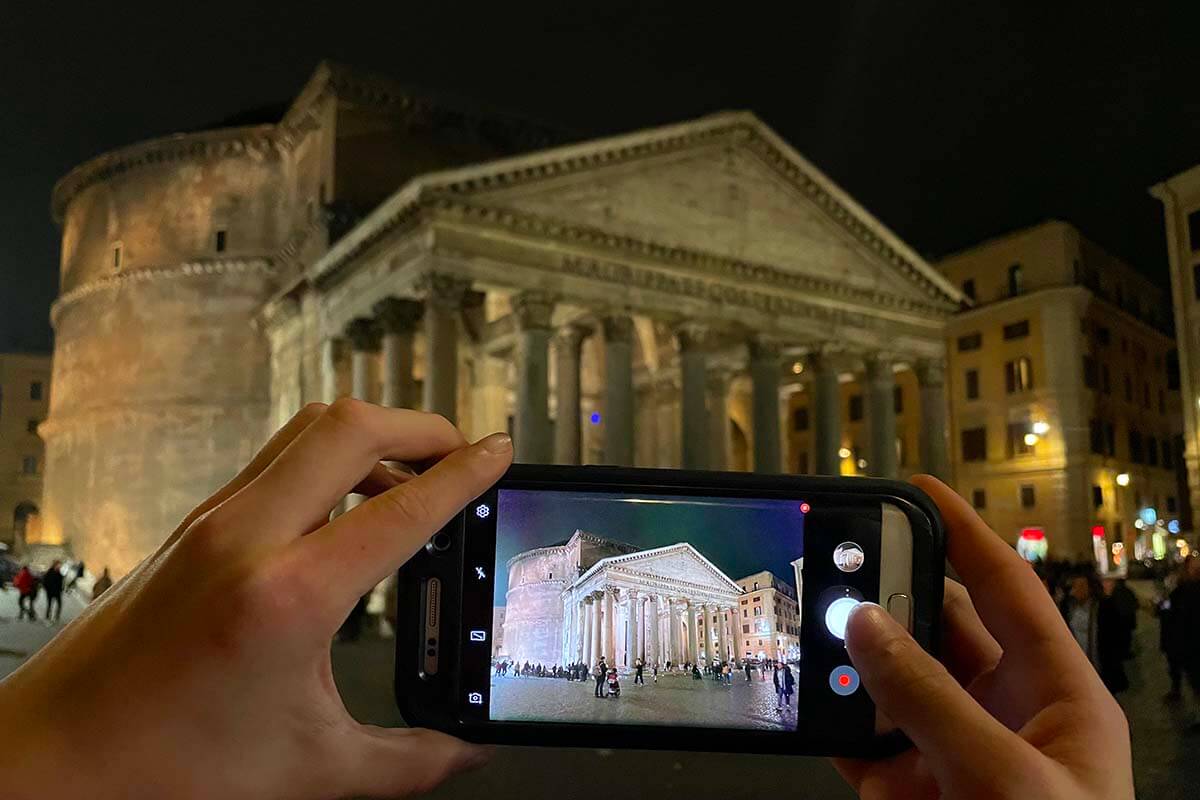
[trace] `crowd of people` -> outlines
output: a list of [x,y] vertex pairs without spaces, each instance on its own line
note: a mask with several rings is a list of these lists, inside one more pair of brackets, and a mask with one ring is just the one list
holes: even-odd
[[[74,589],[86,572],[84,561],[75,562],[64,574],[64,565],[56,559],[44,572],[37,572],[28,564],[22,564],[9,581],[18,594],[18,621],[26,619],[32,622],[39,620],[35,604],[40,593],[45,596],[44,618],[48,623],[57,624],[61,619],[63,593]],[[96,599],[112,586],[113,581],[106,566],[101,576],[94,581],[90,599]]]

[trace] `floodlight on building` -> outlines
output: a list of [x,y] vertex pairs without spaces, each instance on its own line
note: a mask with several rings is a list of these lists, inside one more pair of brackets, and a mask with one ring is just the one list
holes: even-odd
[[1025,445],[1029,447],[1035,446],[1039,440],[1039,436],[1034,433],[1025,433],[1023,440]]
[[1115,479],[1118,486],[1125,487],[1129,485],[1130,481],[1130,475],[1124,472],[1117,474],[1116,479]]
[[1039,420],[1032,424],[1032,432],[1038,436],[1045,436],[1051,428],[1048,422]]

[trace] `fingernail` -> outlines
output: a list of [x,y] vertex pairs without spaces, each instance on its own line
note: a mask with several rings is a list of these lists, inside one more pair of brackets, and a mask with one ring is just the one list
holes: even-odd
[[479,441],[479,445],[487,452],[493,454],[502,454],[512,452],[513,446],[511,436],[506,433],[500,432],[491,434]]
[[412,471],[395,467],[390,465],[384,464],[385,468],[389,475],[399,484],[404,483],[412,479],[414,475]]
[[848,617],[846,626],[847,642],[851,639],[851,630],[856,630],[855,639],[875,640],[880,637],[890,635],[895,624],[891,617],[880,605],[870,602],[861,602],[852,609]]

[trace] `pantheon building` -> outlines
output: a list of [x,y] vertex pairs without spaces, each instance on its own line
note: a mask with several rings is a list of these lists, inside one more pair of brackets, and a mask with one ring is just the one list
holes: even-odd
[[[39,429],[46,443],[43,541],[67,544],[95,570],[106,564],[121,575],[155,547],[193,506],[235,473],[272,431],[306,402],[350,395],[385,404],[425,408],[454,420],[470,438],[510,427],[522,461],[837,473],[847,451],[841,386],[861,383],[862,464],[874,475],[895,475],[900,468],[894,391],[902,381],[919,395],[919,436],[904,467],[946,473],[943,325],[962,298],[933,268],[751,113],[733,112],[572,144],[546,128],[425,98],[388,79],[325,62],[275,122],[162,137],[109,152],[70,171],[55,188],[51,208],[62,229],[61,292],[51,311],[56,336],[49,416]],[[804,396],[812,460],[788,453],[792,403]]]
[[[646,664],[717,663],[741,658],[744,640],[758,634],[743,635],[739,610],[745,608],[744,589],[688,542],[644,550],[579,529],[565,542],[520,553],[508,561],[508,587],[505,600],[500,658],[549,666],[578,662],[593,665],[601,659],[623,670],[634,666],[638,657]],[[799,584],[801,558],[792,567]]]

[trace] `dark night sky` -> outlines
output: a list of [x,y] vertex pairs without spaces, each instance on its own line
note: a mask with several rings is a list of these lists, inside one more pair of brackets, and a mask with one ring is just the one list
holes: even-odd
[[504,605],[508,586],[507,561],[517,554],[538,547],[561,543],[579,529],[647,550],[686,541],[734,581],[767,568],[793,586],[792,560],[803,556],[803,516],[796,501],[689,498],[685,500],[657,495],[631,495],[618,497],[589,493],[506,490],[501,495],[498,507],[494,605]]
[[164,133],[201,127],[245,109],[288,101],[324,56],[377,69],[418,87],[464,96],[591,134],[631,129],[724,108],[751,108],[918,251],[933,257],[1046,217],[1063,217],[1164,285],[1166,269],[1161,212],[1146,186],[1200,161],[1200,5],[1194,2],[1110,11],[1105,4],[1048,3],[1035,11],[1015,11],[1006,3],[843,1],[792,4],[786,17],[762,4],[724,5],[721,16],[709,16],[690,3],[659,11],[647,2],[573,3],[389,4],[387,14],[360,4],[176,3],[134,4],[9,3],[0,22],[0,348],[49,348],[48,307],[57,290],[58,237],[47,210],[52,183],[72,166],[107,149]]

